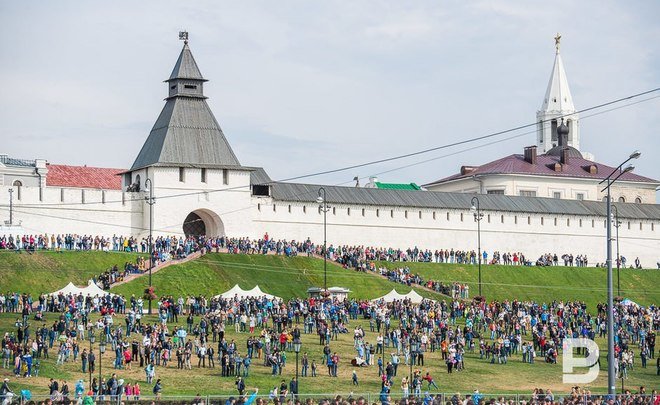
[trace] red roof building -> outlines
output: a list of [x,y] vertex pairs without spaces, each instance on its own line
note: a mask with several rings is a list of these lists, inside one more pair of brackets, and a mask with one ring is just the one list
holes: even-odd
[[78,166],[47,164],[48,172],[46,178],[46,185],[50,187],[89,188],[111,190],[121,190],[122,186],[121,181],[122,179],[120,174],[126,169],[104,168],[84,166]]

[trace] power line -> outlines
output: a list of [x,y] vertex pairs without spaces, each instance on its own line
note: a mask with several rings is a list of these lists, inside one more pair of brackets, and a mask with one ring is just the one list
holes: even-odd
[[[325,171],[316,172],[264,183],[266,185],[324,175],[397,160],[428,153],[434,151],[448,148],[498,136],[538,125],[539,123],[545,124],[554,120],[598,109],[659,91],[660,87],[650,90],[613,100],[570,113],[561,115],[554,118],[527,124],[464,140],[421,150],[414,152],[368,162]],[[145,197],[141,197],[111,201],[102,201],[82,203],[21,204],[20,207],[26,208],[56,206],[65,207],[81,205],[104,204],[116,203],[123,202],[142,201]],[[219,189],[215,189],[174,194],[153,197],[157,200],[230,191],[237,191],[243,189],[249,189],[250,185],[243,185]],[[620,107],[621,108],[651,100],[660,96],[656,96]],[[620,108],[616,108],[597,113],[591,115],[596,115],[615,110]],[[506,138],[489,144],[501,142],[515,138],[515,137]],[[536,131],[531,131],[524,134],[517,135],[522,136]],[[468,150],[456,152],[461,153]],[[405,166],[401,168],[410,167],[411,166]]]

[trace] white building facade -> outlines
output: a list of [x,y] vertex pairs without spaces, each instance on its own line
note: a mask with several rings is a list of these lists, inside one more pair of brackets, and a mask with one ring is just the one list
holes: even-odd
[[[522,252],[530,261],[545,253],[587,254],[591,263],[605,261],[605,207],[589,178],[580,186],[568,185],[560,190],[565,196],[551,199],[554,189],[541,185],[537,178],[511,177],[501,181],[512,192],[488,193],[493,184],[472,179],[450,191],[396,190],[272,182],[263,169],[241,165],[208,106],[203,90],[204,80],[186,42],[168,81],[168,96],[162,111],[131,168],[127,170],[53,165],[40,160],[19,160],[0,155],[0,215],[9,219],[9,195],[12,199],[12,224],[5,224],[5,232],[14,233],[18,226],[27,234],[133,235],[142,238],[151,231],[157,235],[199,235],[261,238],[266,233],[277,239],[323,241],[323,214],[316,202],[320,187],[324,187],[329,208],[327,214],[327,239],[329,244],[403,248],[477,250],[476,224],[471,211],[471,197],[478,195],[483,213],[481,243],[485,251]],[[660,257],[660,207],[655,204],[633,204],[635,191],[628,194],[626,203],[616,203],[622,224],[619,229],[621,253],[631,261],[638,256],[645,266],[654,268]],[[536,189],[536,197],[521,195],[518,191]],[[649,196],[643,195],[644,202],[651,201]]]

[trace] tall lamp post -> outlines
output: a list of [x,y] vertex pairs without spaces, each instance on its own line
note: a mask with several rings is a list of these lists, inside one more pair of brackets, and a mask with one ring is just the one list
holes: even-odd
[[296,338],[293,343],[294,350],[296,355],[296,377],[297,393],[300,393],[300,389],[299,370],[298,365],[299,367],[299,355],[301,348],[302,343],[301,342],[300,338]]
[[99,345],[99,378],[98,382],[99,386],[99,393],[101,389],[102,371],[102,355],[105,353],[106,347],[105,339],[103,339]]
[[327,231],[327,213],[329,209],[327,205],[326,194],[326,190],[321,186],[318,191],[318,197],[316,201],[319,205],[319,209],[323,212],[323,238],[324,242],[323,246],[324,262],[324,289],[323,294],[324,298],[327,297],[328,292],[327,287],[327,237],[326,239]]
[[[149,263],[149,289],[151,290],[152,286],[153,253],[153,242],[152,238],[153,226],[153,206],[155,203],[155,199],[153,195],[153,188],[152,181],[149,177],[145,181],[145,186],[150,196],[144,198],[146,202],[149,206],[149,236],[148,241]],[[149,290],[148,309],[148,314],[151,315],[152,313],[152,303],[151,292]]]
[[481,253],[480,234],[480,222],[483,218],[483,214],[480,210],[480,203],[478,197],[474,196],[471,200],[471,210],[474,216],[474,221],[477,222],[478,238],[478,280],[479,296],[482,297],[482,290],[481,267],[482,257]]
[[[616,392],[616,377],[614,367],[614,316],[613,297],[612,262],[612,246],[611,225],[612,211],[611,188],[612,184],[625,173],[632,171],[634,168],[631,164],[624,169],[621,168],[632,159],[638,159],[642,152],[634,151],[631,155],[604,179],[598,184],[607,183],[607,186],[600,191],[607,191],[606,200],[606,218],[607,230],[606,237],[607,259],[607,315],[608,337],[608,394],[613,397]],[[612,175],[619,173],[613,180]]]
[[618,210],[616,205],[611,206],[614,210],[614,221],[613,225],[615,226],[616,230],[616,249],[617,271],[617,295],[621,297],[620,286],[620,275],[621,257],[619,251],[619,228],[621,224],[618,217]]
[[[89,341],[90,342],[89,347],[89,352],[91,355],[93,348],[92,350],[92,346],[95,341],[95,335],[93,327],[90,327],[88,335]],[[92,369],[89,365],[89,361],[88,360],[89,376],[89,383],[90,391],[92,388]],[[99,383],[100,385],[100,380]]]

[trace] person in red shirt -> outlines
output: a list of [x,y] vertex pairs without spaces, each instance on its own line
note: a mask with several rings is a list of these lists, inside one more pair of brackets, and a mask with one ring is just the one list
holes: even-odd
[[433,377],[430,374],[430,372],[427,372],[425,376],[424,375],[423,380],[428,382],[427,390],[430,390],[432,386],[433,387],[436,389],[440,389],[439,388],[434,381]]

